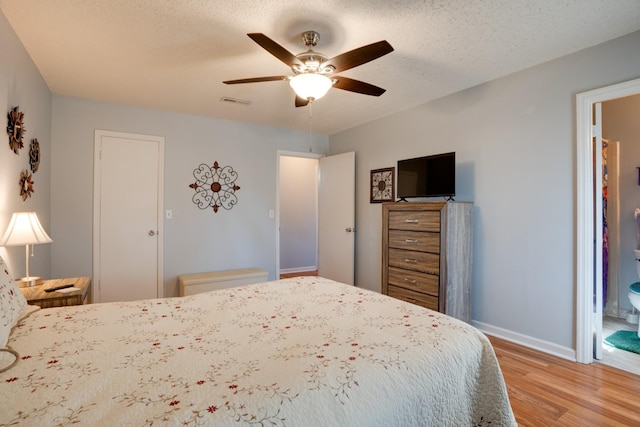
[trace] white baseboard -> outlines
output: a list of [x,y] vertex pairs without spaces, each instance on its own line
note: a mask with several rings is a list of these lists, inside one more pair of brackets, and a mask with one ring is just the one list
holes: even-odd
[[627,309],[619,308],[618,311],[618,315],[617,317],[623,320],[625,320],[628,314],[632,313],[632,311]]
[[609,311],[605,310],[604,315],[607,316],[624,320],[626,319],[627,314],[631,313],[633,311],[622,308],[618,308],[614,311]]
[[577,361],[576,353],[575,349],[562,346],[525,335],[508,330],[472,320],[472,325],[479,329],[484,333],[499,338],[530,348],[568,360],[573,361]]
[[285,269],[280,269],[280,273],[283,274],[299,273],[304,272],[313,271],[317,270],[317,266],[309,266],[307,267],[301,267]]

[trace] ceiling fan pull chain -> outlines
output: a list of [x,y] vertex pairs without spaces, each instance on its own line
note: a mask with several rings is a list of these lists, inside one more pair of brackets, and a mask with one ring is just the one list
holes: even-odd
[[313,103],[311,101],[308,105],[309,128],[309,132],[308,139],[309,148],[308,149],[310,154],[312,151],[312,145],[311,141],[312,127],[312,112],[311,108]]

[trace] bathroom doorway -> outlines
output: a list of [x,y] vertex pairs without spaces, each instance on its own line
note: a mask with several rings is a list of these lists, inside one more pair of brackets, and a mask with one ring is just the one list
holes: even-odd
[[638,325],[630,322],[633,316],[629,316],[634,310],[627,296],[629,285],[640,280],[637,273],[633,251],[638,247],[637,224],[634,213],[640,206],[640,187],[638,180],[638,170],[640,155],[640,122],[636,119],[640,113],[640,94],[602,101],[603,168],[607,171],[608,179],[603,180],[609,184],[602,190],[603,202],[603,236],[608,238],[603,240],[602,277],[604,298],[602,355],[600,359],[602,363],[640,374],[640,355],[610,346],[603,340],[618,330],[637,330]]
[[576,345],[576,360],[582,363],[592,363],[594,359],[594,350],[602,345],[600,340],[594,341],[594,333],[598,324],[602,327],[602,312],[596,313],[593,308],[601,307],[599,303],[594,304],[595,299],[594,290],[602,291],[602,266],[600,262],[594,264],[597,254],[602,251],[600,235],[595,229],[600,228],[601,217],[594,214],[601,208],[601,188],[594,188],[595,175],[593,145],[592,136],[598,125],[594,126],[594,105],[616,99],[640,94],[640,79],[634,80],[578,94],[576,98],[577,148],[577,216],[576,220],[577,274],[577,291],[576,322],[577,326]]

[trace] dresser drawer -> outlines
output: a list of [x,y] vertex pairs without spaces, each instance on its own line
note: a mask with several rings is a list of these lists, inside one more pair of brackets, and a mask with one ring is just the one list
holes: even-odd
[[436,297],[439,295],[439,284],[440,278],[439,276],[425,273],[420,273],[392,267],[389,267],[388,284],[398,286],[418,292],[429,294]]
[[389,247],[403,249],[425,252],[439,253],[440,243],[440,233],[397,230],[389,230]]
[[388,228],[390,229],[440,232],[440,211],[391,211],[389,214],[389,221]]
[[432,310],[439,311],[438,298],[425,294],[417,292],[407,289],[390,285],[388,287],[388,295],[395,298],[408,302],[422,306]]
[[439,255],[431,253],[412,251],[390,248],[389,251],[389,266],[412,270],[437,275],[439,274]]

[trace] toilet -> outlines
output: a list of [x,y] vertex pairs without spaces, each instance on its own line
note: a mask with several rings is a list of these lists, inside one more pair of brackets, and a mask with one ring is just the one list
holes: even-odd
[[[633,307],[638,311],[640,311],[640,282],[636,282],[631,284],[629,288],[629,299]],[[638,277],[640,278],[640,250],[634,250],[634,255]],[[640,321],[639,323],[638,335],[640,338]]]

